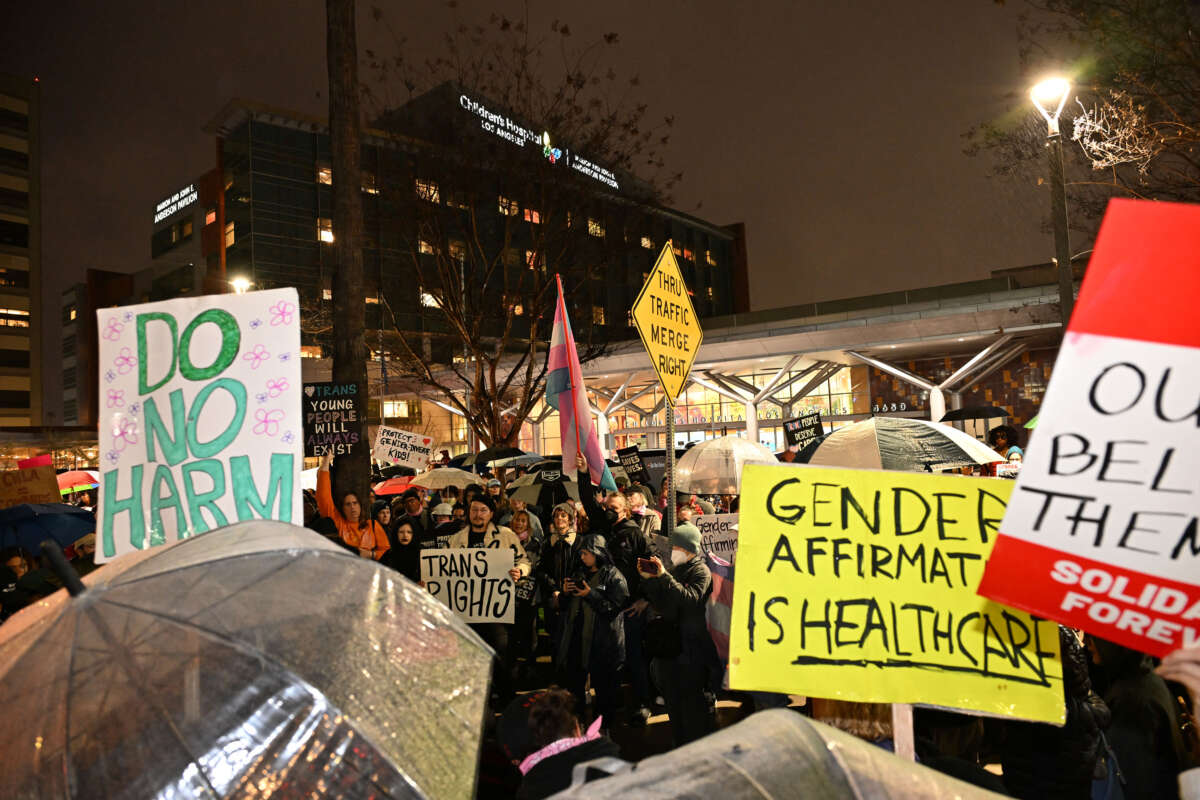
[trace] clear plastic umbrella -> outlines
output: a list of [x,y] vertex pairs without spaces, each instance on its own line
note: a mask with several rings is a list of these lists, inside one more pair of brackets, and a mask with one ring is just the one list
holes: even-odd
[[424,488],[431,491],[441,490],[449,486],[462,488],[472,484],[483,484],[482,479],[476,474],[452,467],[442,467],[417,475],[410,481],[409,485]]
[[733,436],[725,436],[699,443],[685,452],[676,463],[676,491],[704,494],[719,494],[740,493],[740,483],[742,466],[747,463],[778,463],[773,452],[768,448],[744,438]]
[[341,797],[464,797],[472,794],[492,657],[491,650],[446,607],[394,571],[346,552],[310,530],[277,522],[242,523],[113,561],[72,586],[15,615],[0,628],[0,796],[5,798],[98,797],[108,798]]
[[1004,457],[970,435],[944,424],[909,418],[877,417],[840,428],[825,438],[808,459],[808,464],[815,465],[907,471],[937,471],[965,466],[1005,461]]

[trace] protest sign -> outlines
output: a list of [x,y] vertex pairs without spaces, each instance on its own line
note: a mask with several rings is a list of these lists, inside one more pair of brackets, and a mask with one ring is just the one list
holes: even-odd
[[705,552],[711,552],[727,561],[733,562],[736,557],[739,514],[705,514],[695,517],[693,522],[700,531],[702,536],[702,546]]
[[730,639],[730,685],[733,689],[770,691],[858,701],[929,704],[1061,724],[1064,718],[1062,675],[1057,625],[978,597],[976,590],[1013,482],[985,478],[785,465],[748,465],[743,468],[740,531]]
[[421,552],[421,578],[432,595],[453,610],[465,621],[471,623],[512,623],[514,619],[514,582],[509,572],[514,566],[513,550],[506,548],[448,548]]
[[634,446],[616,449],[617,457],[624,468],[631,481],[644,485],[649,485],[651,478],[641,457],[638,447]]
[[97,517],[99,540],[95,560],[102,563],[122,554],[194,536],[236,521],[260,518],[299,522],[303,517],[299,486],[302,448],[299,316],[294,288],[239,294],[212,295],[98,310],[101,412],[100,435],[101,487]]
[[783,425],[786,442],[789,447],[797,447],[801,449],[813,441],[824,433],[819,409],[802,414],[794,419],[784,421]]
[[0,509],[26,503],[38,504],[62,502],[54,468],[49,465],[0,472]]
[[1066,337],[1063,342],[988,570],[979,589],[983,595],[1060,621],[1131,648],[1157,656],[1200,642],[1200,551],[1196,477],[1200,472],[1200,418],[1196,377],[1200,372],[1200,326],[1195,323],[1195,298],[1200,296],[1200,207],[1115,200],[1110,203]]
[[328,453],[335,456],[348,455],[359,441],[359,433],[350,429],[350,424],[363,419],[364,404],[359,384],[304,383],[304,457],[319,457]]
[[372,453],[375,460],[390,466],[404,466],[411,467],[419,471],[425,469],[432,460],[433,441],[431,437],[381,425],[378,429]]
[[[640,455],[650,480],[648,484],[651,488],[660,489],[665,478],[666,466],[666,449],[656,449],[654,450],[640,451]],[[675,448],[675,462],[687,451],[681,448]]]

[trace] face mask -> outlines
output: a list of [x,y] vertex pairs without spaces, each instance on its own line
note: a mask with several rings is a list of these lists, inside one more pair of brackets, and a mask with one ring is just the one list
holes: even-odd
[[618,522],[619,516],[616,512],[611,509],[606,509],[604,513],[608,524],[610,526],[614,525]]
[[678,566],[688,561],[692,558],[693,555],[682,549],[673,549],[670,556],[670,560],[673,566]]

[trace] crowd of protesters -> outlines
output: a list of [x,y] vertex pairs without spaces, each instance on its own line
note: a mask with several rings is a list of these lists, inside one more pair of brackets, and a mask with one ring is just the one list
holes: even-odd
[[[513,551],[518,603],[514,623],[473,626],[496,651],[492,705],[499,714],[495,737],[521,777],[517,797],[544,797],[569,785],[573,765],[620,752],[610,735],[614,726],[644,728],[657,701],[665,707],[674,745],[685,745],[717,729],[716,697],[741,699],[745,708],[790,704],[788,697],[723,692],[724,667],[707,626],[706,610],[713,583],[695,516],[737,510],[736,494],[707,498],[676,494],[678,526],[668,534],[663,531],[668,491],[622,482],[617,492],[604,493],[590,481],[583,458],[575,465],[579,499],[538,508],[508,497],[500,480],[430,493],[412,488],[390,503],[375,500],[369,518],[354,495],[333,499],[327,471],[321,472],[306,524],[419,582],[419,550],[437,547],[507,547]],[[919,762],[998,793],[1025,798],[1147,798],[1200,797],[1200,753],[1189,694],[1200,691],[1200,648],[1180,652],[1162,663],[1115,644],[1060,627],[1067,718],[1063,727],[918,708],[914,728]],[[889,705],[814,699],[798,710],[889,749],[893,746]],[[549,671],[537,669],[538,655],[549,661]],[[485,759],[482,792],[489,778]]]

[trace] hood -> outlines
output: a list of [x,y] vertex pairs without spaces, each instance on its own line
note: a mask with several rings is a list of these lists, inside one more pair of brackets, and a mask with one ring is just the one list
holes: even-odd
[[599,534],[589,534],[581,538],[576,549],[586,549],[596,555],[597,559],[597,566],[601,567],[612,564],[612,560],[607,547],[607,543],[604,536]]

